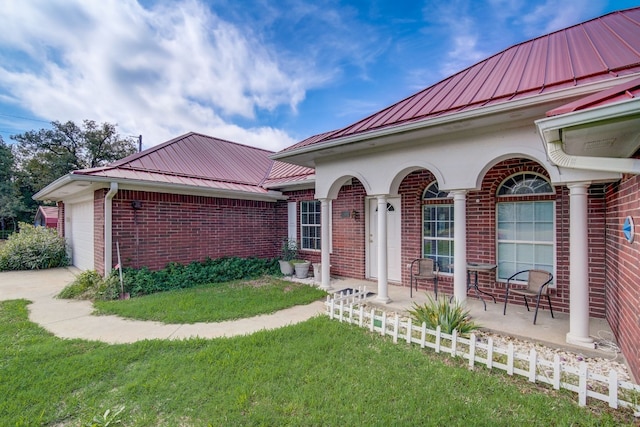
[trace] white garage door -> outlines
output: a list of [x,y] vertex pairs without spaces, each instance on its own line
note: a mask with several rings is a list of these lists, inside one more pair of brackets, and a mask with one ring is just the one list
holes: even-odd
[[65,206],[66,220],[66,233],[72,249],[72,264],[82,270],[89,270],[94,269],[94,230],[93,201],[70,204]]

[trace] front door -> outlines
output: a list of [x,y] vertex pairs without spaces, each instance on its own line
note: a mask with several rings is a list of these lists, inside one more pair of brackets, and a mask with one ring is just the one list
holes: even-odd
[[[401,197],[387,198],[387,249],[388,271],[388,281],[401,282]],[[368,277],[374,279],[378,279],[378,249],[377,226],[378,222],[377,199],[373,198],[369,200],[368,252]]]

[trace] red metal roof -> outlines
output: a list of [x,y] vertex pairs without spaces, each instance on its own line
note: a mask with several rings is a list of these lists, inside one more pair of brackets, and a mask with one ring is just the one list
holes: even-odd
[[502,103],[585,84],[640,72],[640,7],[612,13],[511,47],[356,123],[339,130],[311,137],[282,151],[288,151],[360,133]]
[[609,104],[639,97],[640,95],[640,78],[627,82],[580,99],[551,110],[546,113],[547,117],[555,116],[586,109]]
[[75,171],[71,174],[96,176],[159,183],[184,185],[215,189],[256,193],[268,192],[261,184],[270,179],[279,180],[284,179],[288,182],[303,179],[314,173],[313,169],[279,162],[269,159],[272,152],[196,133],[189,133],[102,167]]

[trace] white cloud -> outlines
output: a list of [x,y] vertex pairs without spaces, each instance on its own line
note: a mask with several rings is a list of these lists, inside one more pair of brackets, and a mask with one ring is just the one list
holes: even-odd
[[133,0],[105,0],[100,2],[43,0],[39,1],[10,2],[0,9],[0,20],[4,26],[0,40],[0,94],[18,106],[48,120],[75,120],[90,119],[118,123],[121,135],[143,135],[145,146],[154,145],[191,130],[273,150],[279,149],[296,142],[283,131],[269,127],[242,128],[232,123],[235,116],[250,121],[258,111],[269,111],[283,106],[294,109],[304,98],[306,89],[321,80],[318,76],[304,75],[304,70],[292,68],[278,59],[270,47],[261,42],[245,29],[224,21],[196,0],[162,4],[146,9]]
[[575,0],[568,2],[563,2],[560,8],[557,1],[551,0],[547,1],[534,7],[533,10],[524,13],[521,19],[525,26],[524,31],[527,36],[531,37],[535,37],[565,28],[580,22],[594,15],[598,14],[602,7],[602,1],[596,0]]
[[474,3],[464,0],[454,0],[446,3],[435,3],[427,2],[424,9],[425,21],[432,25],[443,25],[445,30],[440,33],[447,38],[442,41],[448,44],[446,55],[440,64],[440,73],[445,77],[452,75],[485,58],[487,54],[479,46],[480,33],[479,25],[472,10]]

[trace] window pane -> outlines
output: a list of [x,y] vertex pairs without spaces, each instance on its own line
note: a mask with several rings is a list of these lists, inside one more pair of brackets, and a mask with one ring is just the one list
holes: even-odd
[[536,223],[535,226],[535,240],[542,242],[553,242],[553,223]]
[[501,240],[514,240],[516,239],[515,234],[515,224],[513,223],[501,223],[503,224],[499,224],[498,235],[498,239]]
[[540,221],[553,222],[553,214],[554,216],[553,207],[553,202],[535,202],[535,215],[536,221]]
[[498,221],[511,221],[509,222],[515,221],[515,203],[498,203]]
[[500,261],[511,262],[515,261],[515,244],[507,243],[498,243],[498,257]]
[[516,260],[521,263],[533,264],[534,260],[534,246],[526,244],[518,244],[516,251]]
[[535,237],[534,234],[534,224],[531,222],[526,222],[524,223],[518,223],[516,226],[516,239],[519,240],[529,241],[533,241]]
[[532,221],[534,218],[534,208],[533,203],[525,202],[515,203],[516,207],[516,221]]
[[535,260],[537,264],[541,264],[552,265],[553,263],[553,245],[535,245]]

